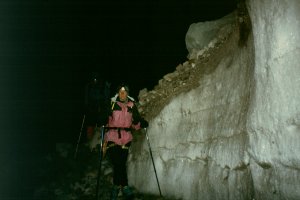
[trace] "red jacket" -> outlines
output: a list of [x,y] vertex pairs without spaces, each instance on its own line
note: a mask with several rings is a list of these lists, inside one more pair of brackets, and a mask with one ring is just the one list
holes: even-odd
[[133,140],[132,139],[131,129],[133,129],[137,130],[141,128],[140,126],[140,122],[141,118],[137,108],[134,102],[134,101],[129,98],[127,102],[121,102],[119,98],[115,97],[116,98],[112,98],[112,102],[111,113],[108,120],[108,127],[111,127],[107,133],[105,135],[105,141],[111,141],[119,145],[124,145]]

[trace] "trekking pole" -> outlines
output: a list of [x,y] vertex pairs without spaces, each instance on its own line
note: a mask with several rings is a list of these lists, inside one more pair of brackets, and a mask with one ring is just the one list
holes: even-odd
[[74,159],[76,159],[78,148],[79,143],[81,138],[82,131],[85,120],[85,113],[83,117],[83,118],[80,132],[77,144],[76,150],[74,154]]
[[100,140],[99,153],[99,161],[98,174],[97,179],[96,194],[96,200],[98,200],[99,186],[100,179],[101,169],[101,165],[103,157],[103,145],[104,135],[104,131],[105,127],[103,125],[101,128],[101,136]]
[[152,152],[150,143],[147,131],[147,128],[145,128],[145,132],[146,136],[149,149],[150,154],[152,161],[153,167],[155,172],[156,180],[158,185],[160,196],[161,198],[162,196],[162,195],[160,187],[158,178],[155,165],[154,162]]

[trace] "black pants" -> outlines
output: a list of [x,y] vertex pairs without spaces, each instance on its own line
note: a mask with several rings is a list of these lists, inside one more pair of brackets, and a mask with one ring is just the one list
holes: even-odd
[[[125,148],[119,145],[115,145],[108,148],[107,150],[107,154],[113,166],[113,184],[115,185],[122,186],[126,186],[128,185],[127,170],[127,164],[128,152],[130,144],[130,143],[126,145]],[[110,145],[109,143],[108,146]]]

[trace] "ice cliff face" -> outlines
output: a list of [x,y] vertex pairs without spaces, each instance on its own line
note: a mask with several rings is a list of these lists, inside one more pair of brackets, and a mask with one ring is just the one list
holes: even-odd
[[[190,53],[187,62],[178,66],[174,72],[165,76],[153,91],[140,91],[140,110],[150,122],[148,132],[160,185],[163,195],[180,199],[223,199],[263,199],[300,199],[300,71],[299,66],[300,50],[300,0],[253,0],[241,5],[236,12],[217,21],[193,24],[187,33],[187,46]],[[129,182],[144,193],[159,193],[146,139],[139,135],[132,147],[128,166]],[[212,31],[213,38],[205,39],[208,30]]]
[[300,70],[299,66],[300,46],[300,12],[300,1],[270,1],[264,0],[249,4],[250,17],[253,22],[253,31],[255,55],[255,60],[251,98],[247,120],[247,131],[249,139],[248,149],[248,153],[250,157],[250,165],[256,196],[260,199],[300,199],[300,142]]

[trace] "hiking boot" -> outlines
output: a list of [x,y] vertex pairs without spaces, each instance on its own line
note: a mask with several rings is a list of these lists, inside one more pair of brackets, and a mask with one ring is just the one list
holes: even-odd
[[124,186],[122,189],[123,196],[125,200],[131,200],[135,197],[134,196],[132,189],[128,186]]
[[118,198],[119,193],[120,191],[120,187],[115,185],[114,185],[112,189],[111,194],[110,200],[117,200]]

